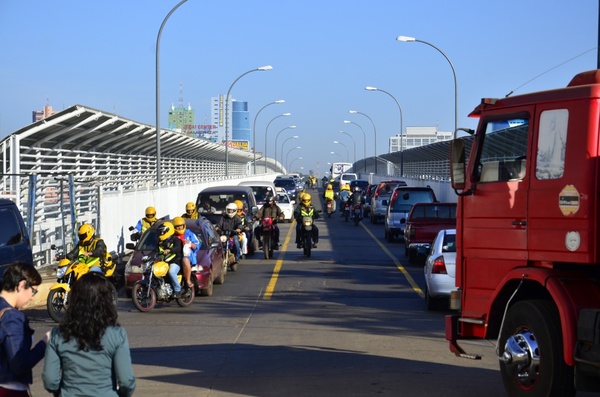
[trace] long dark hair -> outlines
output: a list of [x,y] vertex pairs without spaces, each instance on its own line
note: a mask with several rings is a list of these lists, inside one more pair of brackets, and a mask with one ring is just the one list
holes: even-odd
[[108,280],[100,274],[94,272],[83,275],[74,285],[70,293],[70,301],[64,317],[59,326],[59,330],[64,340],[68,341],[72,338],[77,339],[78,349],[87,351],[92,350],[102,351],[101,339],[108,326],[118,326],[117,319],[117,311],[113,301],[113,290]]

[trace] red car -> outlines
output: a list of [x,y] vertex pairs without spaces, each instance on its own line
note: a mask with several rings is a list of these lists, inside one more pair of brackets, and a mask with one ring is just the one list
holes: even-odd
[[[220,242],[218,234],[209,220],[202,216],[199,220],[186,219],[186,228],[194,232],[198,238],[200,245],[196,252],[197,263],[193,268],[196,272],[196,295],[211,296],[213,293],[213,284],[222,284],[225,280],[227,268],[224,264],[224,255],[222,246]],[[148,255],[156,249],[158,241],[158,235],[157,230],[165,220],[156,223],[143,234],[137,244],[131,243],[126,244],[126,248],[133,250],[125,267],[125,284],[127,296],[130,297],[132,288],[136,281],[140,280],[142,276],[141,263],[143,256]]]

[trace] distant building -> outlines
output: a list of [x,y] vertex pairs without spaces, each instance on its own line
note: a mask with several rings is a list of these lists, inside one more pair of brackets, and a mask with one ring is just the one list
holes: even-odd
[[53,110],[52,106],[46,105],[43,110],[36,110],[32,111],[32,122],[36,122],[44,119],[57,113],[59,112],[57,111],[53,111]]
[[229,136],[227,137],[229,141],[239,142],[241,144],[234,144],[235,147],[247,150],[254,146],[251,143],[252,132],[250,126],[250,118],[248,108],[248,103],[243,101],[237,101],[231,97],[229,99],[230,101],[227,107],[228,115],[226,113],[225,95],[220,95],[217,97],[211,97],[211,123],[217,127],[213,131],[213,137],[216,142],[224,142],[226,139],[226,117],[228,117],[228,124]]
[[389,151],[390,153],[414,148],[427,145],[433,143],[450,140],[452,139],[452,132],[439,131],[437,127],[406,127],[406,132],[402,138],[399,134],[389,138]]
[[190,104],[186,108],[183,104],[182,85],[180,81],[180,93],[178,107],[176,107],[172,104],[171,108],[168,115],[168,124],[170,130],[188,135],[195,135],[195,113]]

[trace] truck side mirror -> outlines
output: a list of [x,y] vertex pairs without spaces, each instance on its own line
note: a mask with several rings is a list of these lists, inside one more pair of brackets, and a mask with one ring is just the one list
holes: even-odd
[[460,139],[453,139],[451,142],[451,183],[454,190],[465,190],[465,177],[466,173],[465,154],[464,142]]

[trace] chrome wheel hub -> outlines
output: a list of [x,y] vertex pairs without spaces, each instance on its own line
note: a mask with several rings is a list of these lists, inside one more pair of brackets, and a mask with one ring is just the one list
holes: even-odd
[[504,347],[504,353],[499,358],[509,375],[524,386],[529,386],[536,382],[539,372],[539,366],[540,362],[538,345],[535,336],[527,330],[523,330],[508,338]]

